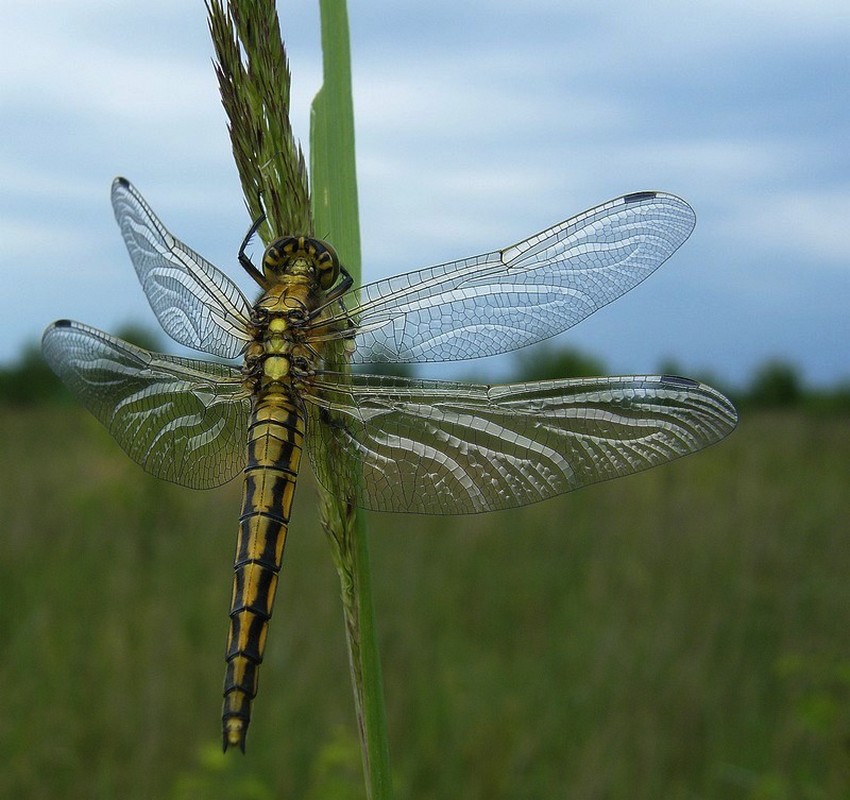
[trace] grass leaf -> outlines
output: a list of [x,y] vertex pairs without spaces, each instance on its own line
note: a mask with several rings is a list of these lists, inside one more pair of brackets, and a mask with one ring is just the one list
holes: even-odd
[[[344,0],[320,0],[324,82],[313,103],[311,119],[311,170],[313,178],[313,212],[318,234],[332,242],[349,272],[356,281],[360,280],[360,245],[355,156],[353,109],[347,11]],[[374,619],[367,535],[362,515],[356,513],[357,497],[322,493],[322,519],[330,544],[340,580],[352,678],[367,796],[375,800],[392,797],[391,777],[381,674]]]

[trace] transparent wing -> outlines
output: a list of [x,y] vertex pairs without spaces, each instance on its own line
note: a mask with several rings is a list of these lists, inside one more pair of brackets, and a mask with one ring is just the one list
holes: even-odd
[[[522,347],[564,331],[633,288],[654,271],[687,239],[696,224],[693,210],[681,198],[658,192],[639,192],[612,200],[505,249],[388,278],[344,295],[345,310],[330,304],[316,317],[317,338],[354,338],[355,349],[353,363],[412,362],[465,359],[488,356]],[[330,322],[330,332],[317,330]]]
[[725,437],[737,424],[736,410],[725,397],[706,385],[673,376],[641,376],[560,380],[489,387],[459,383],[356,375],[321,378],[306,392],[311,460],[320,482],[332,491],[358,496],[350,476],[360,476],[360,504],[373,510],[424,513],[473,513],[514,507],[535,502],[600,481],[631,474],[697,451]]
[[243,468],[246,456],[246,437],[251,405],[242,385],[239,371],[227,365],[152,353],[79,323],[62,319],[45,330],[42,345],[47,362],[80,402],[105,426],[129,456],[156,477],[194,488],[210,488],[228,481]]
[[250,305],[236,284],[215,267],[170,234],[134,187],[124,178],[118,177],[112,184],[112,202],[116,218],[143,289],[156,316],[164,330],[176,341],[188,347],[224,358],[236,358],[250,337],[246,330],[250,314]]

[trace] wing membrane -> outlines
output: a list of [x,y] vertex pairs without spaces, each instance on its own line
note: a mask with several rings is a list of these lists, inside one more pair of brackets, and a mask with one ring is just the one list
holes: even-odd
[[353,363],[410,362],[466,359],[493,355],[525,346],[564,331],[633,288],[654,271],[688,238],[696,222],[693,210],[681,198],[658,192],[639,192],[612,200],[505,249],[389,278],[353,291],[343,297],[345,311],[329,306],[315,325],[336,328],[326,338],[354,338]]
[[246,330],[250,314],[250,305],[236,284],[215,267],[170,234],[134,187],[125,179],[119,177],[112,184],[112,202],[116,218],[143,289],[156,316],[164,330],[176,341],[188,347],[225,358],[236,358],[250,337]]
[[665,376],[640,376],[560,380],[489,387],[459,383],[354,375],[318,381],[307,393],[311,459],[320,482],[332,491],[356,494],[350,475],[360,476],[360,505],[373,510],[447,514],[489,511],[533,503],[599,481],[635,473],[704,448],[732,432],[738,418],[730,401],[709,387],[688,379]]
[[251,402],[243,388],[239,371],[227,365],[152,353],[79,323],[64,320],[51,325],[43,336],[43,352],[48,363],[80,402],[106,427],[129,456],[154,476],[193,488],[208,488],[220,485],[235,476],[244,467],[246,434]]

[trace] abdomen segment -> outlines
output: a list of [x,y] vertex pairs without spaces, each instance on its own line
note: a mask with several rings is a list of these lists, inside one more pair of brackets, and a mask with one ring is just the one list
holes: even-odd
[[227,666],[224,685],[223,726],[223,747],[238,746],[244,751],[252,701],[257,691],[259,666],[262,661],[283,552],[304,438],[304,419],[286,395],[271,395],[259,400],[253,413],[248,436],[248,461],[244,471],[243,498],[234,568],[234,580],[226,654]]

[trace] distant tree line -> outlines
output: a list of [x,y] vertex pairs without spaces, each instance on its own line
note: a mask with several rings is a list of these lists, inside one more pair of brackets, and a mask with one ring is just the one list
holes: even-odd
[[[702,380],[722,390],[742,408],[802,408],[814,411],[850,412],[850,379],[826,389],[813,389],[805,385],[797,367],[787,361],[776,359],[763,363],[743,389],[726,388],[715,376],[694,374],[674,363],[661,364],[660,373],[681,374]],[[71,402],[70,395],[43,360],[39,344],[27,345],[19,359],[12,365],[0,368],[0,405],[30,405]],[[589,377],[608,374],[604,363],[592,356],[572,348],[543,345],[514,358],[514,368],[511,380],[525,381],[575,377]],[[127,327],[118,333],[121,338],[154,351],[162,346],[154,334],[137,327]],[[400,365],[392,369],[381,369],[368,364],[363,372],[412,376],[415,371],[408,365]]]
[[[762,364],[743,388],[726,387],[723,381],[712,375],[702,375],[672,362],[663,363],[657,372],[695,378],[718,388],[733,400],[739,408],[802,408],[813,411],[850,412],[850,378],[831,387],[817,389],[806,386],[797,367],[784,359],[771,359]],[[609,374],[603,362],[572,348],[560,348],[543,346],[517,360],[518,367],[516,375],[518,380],[541,380],[570,377],[588,377]]]

